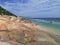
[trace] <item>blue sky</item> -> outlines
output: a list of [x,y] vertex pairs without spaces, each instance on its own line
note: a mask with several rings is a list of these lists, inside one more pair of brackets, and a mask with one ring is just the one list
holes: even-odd
[[42,18],[47,17],[51,17],[55,18],[53,17],[57,18],[56,17],[60,18],[60,0],[0,0],[0,6],[1,6],[13,13],[17,15],[17,16],[30,17],[36,17],[40,18],[39,17],[41,18],[44,17]]

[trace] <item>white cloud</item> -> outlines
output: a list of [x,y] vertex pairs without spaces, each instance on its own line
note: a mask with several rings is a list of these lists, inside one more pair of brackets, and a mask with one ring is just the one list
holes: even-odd
[[[58,9],[56,8],[60,7],[60,1],[58,0],[29,0],[29,2],[24,4],[25,3],[16,2],[16,1],[13,3],[9,3],[8,1],[3,3],[5,4],[0,6],[2,6],[8,10],[16,14],[16,15],[27,16],[31,15],[31,17],[34,13],[34,15],[38,15],[39,17],[39,14],[42,14],[41,17],[42,15],[46,14],[46,11],[47,13],[47,14],[51,12],[52,10],[52,13],[56,12],[57,9],[57,13],[60,8]],[[48,10],[49,11],[47,11],[47,10]],[[43,13],[44,13],[45,14],[43,14]],[[48,14],[48,16],[49,16],[49,15]]]

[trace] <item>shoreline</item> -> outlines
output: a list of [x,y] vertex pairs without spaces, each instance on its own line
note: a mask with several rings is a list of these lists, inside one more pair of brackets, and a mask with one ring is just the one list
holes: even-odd
[[58,34],[60,34],[59,29],[56,28],[56,30],[53,26],[53,28],[49,26],[48,28],[46,25],[39,24],[33,20],[30,20],[32,23],[39,26],[43,29],[43,28],[49,30],[50,30]]
[[53,28],[45,27],[46,26],[37,25],[40,26],[42,28],[46,29],[44,30],[52,31],[59,35],[60,35],[60,32],[59,32]]
[[35,25],[36,25],[36,28],[41,29],[43,31],[47,32],[51,32],[55,34],[60,35],[60,34],[53,29],[40,25],[37,24],[33,22],[30,22]]

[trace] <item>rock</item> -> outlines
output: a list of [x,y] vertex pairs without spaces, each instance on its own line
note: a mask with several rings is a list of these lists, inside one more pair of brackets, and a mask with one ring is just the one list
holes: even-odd
[[9,33],[9,39],[17,41],[19,43],[24,43],[24,39],[25,35],[23,31],[12,30],[14,31],[10,32]]
[[[60,39],[60,35],[56,34],[54,31],[48,30],[39,26],[32,23],[25,19],[20,17],[8,16],[0,16],[0,44],[3,45],[59,45],[60,44],[60,40],[58,39]],[[11,43],[13,44],[10,44]]]
[[0,41],[0,45],[13,45],[11,42],[5,41]]
[[53,43],[52,42],[44,41],[39,42],[33,41],[32,42],[25,44],[28,45],[57,45]]

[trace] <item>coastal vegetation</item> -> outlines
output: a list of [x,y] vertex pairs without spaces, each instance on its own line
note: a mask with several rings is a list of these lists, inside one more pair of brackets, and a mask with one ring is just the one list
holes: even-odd
[[0,15],[4,15],[13,16],[17,16],[12,13],[8,11],[2,7],[0,5]]

